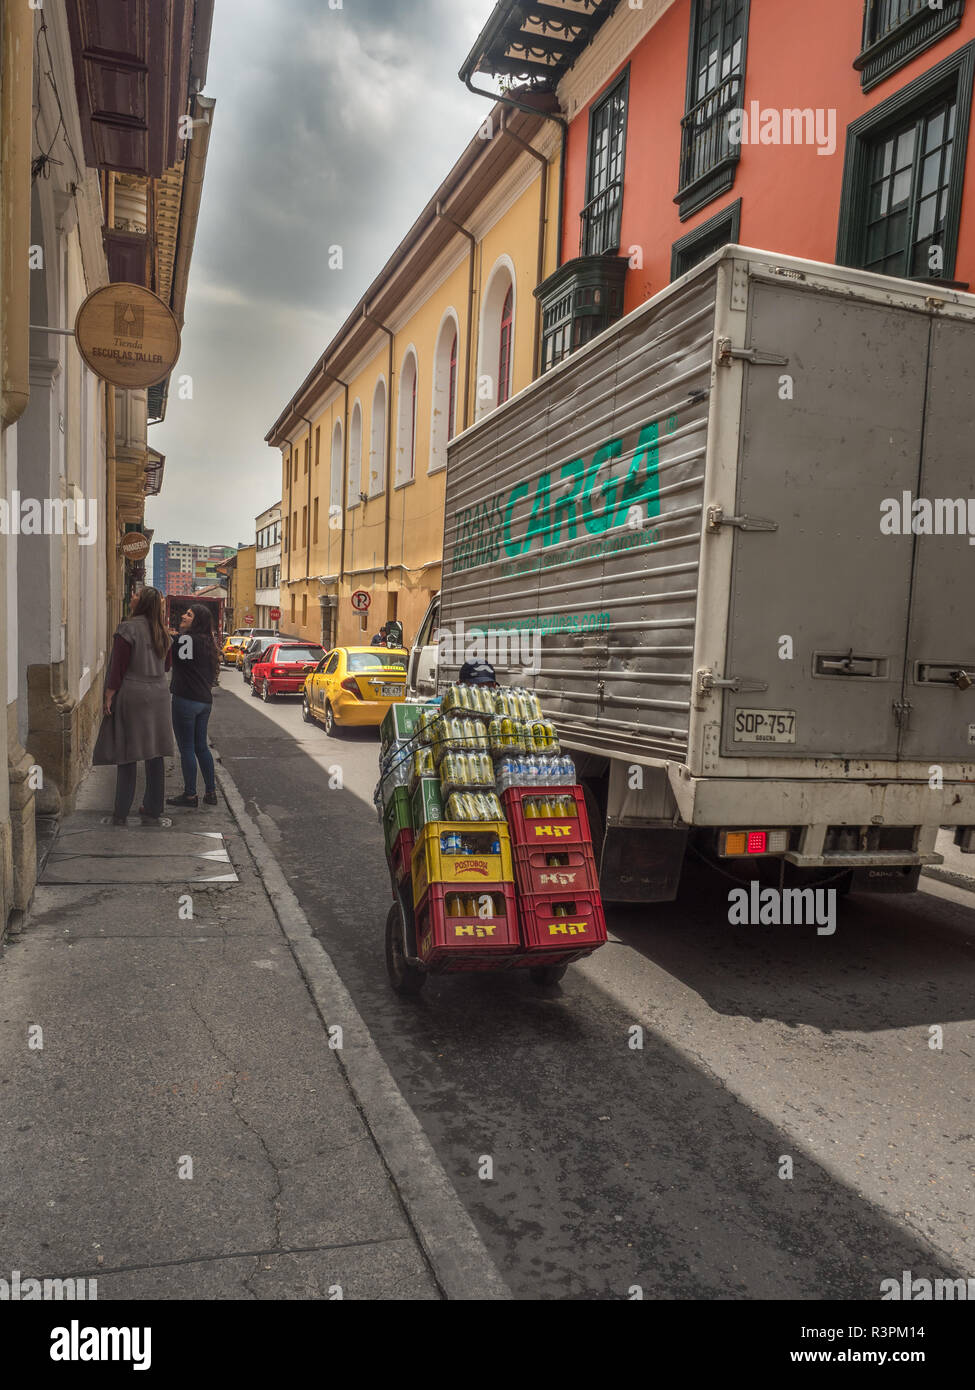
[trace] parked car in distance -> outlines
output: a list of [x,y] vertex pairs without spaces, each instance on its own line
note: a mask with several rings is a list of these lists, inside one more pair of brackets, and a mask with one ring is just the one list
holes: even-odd
[[302,714],[306,722],[321,722],[329,735],[335,734],[337,726],[359,727],[380,725],[391,704],[404,700],[408,654],[405,650],[371,647],[337,647],[320,661],[314,672],[304,682]]
[[275,641],[285,640],[280,638],[280,634],[276,633],[269,637],[262,634],[252,638],[238,650],[236,661],[237,668],[242,672],[245,684],[250,684],[252,667],[264,651]]
[[306,675],[313,670],[325,655],[323,648],[318,643],[280,642],[271,643],[260,655],[260,659],[253,664],[251,672],[251,694],[262,698],[266,702],[277,696],[302,693]]
[[226,637],[221,650],[221,660],[224,665],[232,665],[236,664],[237,653],[245,644],[248,639],[238,634],[234,634]]

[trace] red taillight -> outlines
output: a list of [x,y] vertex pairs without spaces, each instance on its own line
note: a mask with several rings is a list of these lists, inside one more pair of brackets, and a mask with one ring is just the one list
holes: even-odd
[[273,677],[284,677],[294,673],[285,668],[273,668],[270,673]]
[[360,700],[363,698],[357,682],[354,678],[350,677],[340,682],[340,687]]
[[753,831],[748,833],[747,842],[747,854],[765,854],[767,847],[767,832],[763,831]]

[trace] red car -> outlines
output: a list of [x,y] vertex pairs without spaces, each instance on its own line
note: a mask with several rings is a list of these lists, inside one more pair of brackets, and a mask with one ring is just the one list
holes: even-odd
[[278,695],[302,693],[306,675],[316,667],[325,654],[324,648],[316,644],[293,642],[276,642],[270,644],[252,665],[251,696],[259,696],[266,702]]

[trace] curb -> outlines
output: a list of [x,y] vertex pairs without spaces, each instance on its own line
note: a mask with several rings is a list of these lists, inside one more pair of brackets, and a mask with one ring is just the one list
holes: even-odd
[[931,878],[970,892],[975,892],[975,876],[937,866],[928,866],[921,869],[921,876]]
[[227,768],[216,759],[217,779],[256,865],[276,917],[326,1028],[331,1020],[341,1020],[346,1045],[334,1052],[419,1242],[446,1299],[467,1301],[506,1300],[513,1298],[426,1135],[387,1066],[325,948],[315,935],[281,868],[251,816]]

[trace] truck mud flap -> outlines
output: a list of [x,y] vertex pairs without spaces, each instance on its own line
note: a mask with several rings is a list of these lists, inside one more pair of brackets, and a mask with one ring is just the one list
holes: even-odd
[[600,886],[603,899],[612,902],[634,902],[673,901],[677,894],[689,831],[687,827],[669,827],[610,827],[605,835],[600,872]]

